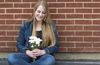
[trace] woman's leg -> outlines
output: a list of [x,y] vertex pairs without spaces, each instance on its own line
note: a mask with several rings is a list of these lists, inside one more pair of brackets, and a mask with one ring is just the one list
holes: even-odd
[[55,60],[54,56],[53,56],[49,54],[44,54],[46,55],[41,56],[39,59],[34,62],[30,63],[33,65],[55,65]]
[[9,54],[8,57],[8,61],[9,65],[30,65],[31,60],[32,59],[25,54],[23,53],[11,53],[13,54]]

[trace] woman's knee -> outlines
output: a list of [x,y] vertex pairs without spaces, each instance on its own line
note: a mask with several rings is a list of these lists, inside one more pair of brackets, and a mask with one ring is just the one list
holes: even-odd
[[43,59],[42,64],[47,65],[54,65],[55,64],[55,60],[54,56],[50,55],[51,54],[47,54],[43,56]]
[[13,53],[8,55],[8,59],[7,59],[9,63],[16,63],[17,61],[17,59],[16,54]]
[[45,57],[47,60],[55,61],[55,60],[54,56],[50,55],[51,54],[46,54]]

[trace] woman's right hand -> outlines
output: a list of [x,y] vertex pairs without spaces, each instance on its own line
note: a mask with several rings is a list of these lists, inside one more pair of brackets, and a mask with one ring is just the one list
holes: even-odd
[[27,50],[26,51],[26,55],[27,55],[32,58],[35,58],[37,56],[34,56],[33,51]]

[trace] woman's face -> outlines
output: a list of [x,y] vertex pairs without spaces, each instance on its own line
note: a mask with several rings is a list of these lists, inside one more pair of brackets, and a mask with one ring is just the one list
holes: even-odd
[[42,22],[42,21],[45,17],[46,16],[46,12],[43,6],[40,5],[35,12],[35,17],[37,21]]

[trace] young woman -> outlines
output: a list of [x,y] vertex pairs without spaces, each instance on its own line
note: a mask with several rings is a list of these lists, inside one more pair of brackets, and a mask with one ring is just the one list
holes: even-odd
[[[35,5],[34,10],[32,16],[33,14],[33,16],[31,20],[27,21],[23,24],[19,33],[18,42],[17,40],[17,45],[18,53],[12,53],[8,55],[8,61],[9,65],[55,65],[55,62],[54,53],[58,51],[58,39],[57,35],[58,36],[56,31],[56,27],[51,21],[49,17],[49,13],[47,3],[45,0],[41,0]],[[35,36],[43,40],[42,41],[41,43],[40,41],[40,46],[37,48],[33,50],[30,50],[30,46],[29,39],[30,36]],[[36,58],[34,62],[33,59],[33,58]]]

